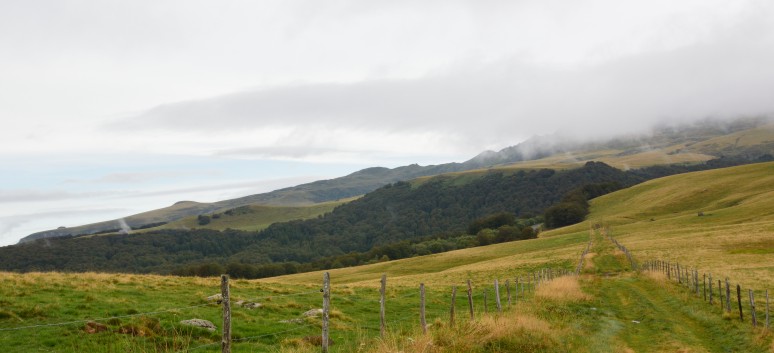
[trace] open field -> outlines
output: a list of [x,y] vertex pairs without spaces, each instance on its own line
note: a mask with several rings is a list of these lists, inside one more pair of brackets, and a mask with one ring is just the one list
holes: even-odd
[[[774,162],[674,176],[652,181],[593,200],[591,216],[582,224],[543,233],[540,238],[356,267],[332,270],[332,352],[729,352],[774,352],[771,332],[734,319],[657,273],[634,273],[622,253],[597,232],[588,231],[595,224],[609,226],[613,236],[629,248],[637,260],[659,259],[673,261],[734,280],[757,294],[774,286]],[[0,345],[10,352],[55,351],[130,352],[219,352],[219,333],[184,327],[178,321],[200,317],[221,326],[220,306],[204,298],[219,292],[219,278],[188,278],[136,275],[37,273],[23,274],[0,274]],[[303,342],[302,337],[319,334],[319,318],[301,318],[301,313],[321,306],[321,271],[260,280],[232,280],[232,299],[263,303],[258,309],[233,308],[234,352],[316,352],[320,350]],[[529,285],[502,314],[495,315],[492,280],[500,279],[500,294],[505,298],[505,280],[533,278],[533,272],[542,268],[574,269],[589,240],[594,242],[580,277],[559,278],[534,290]],[[379,278],[383,272],[388,275],[387,308],[388,337],[379,339]],[[425,336],[418,330],[418,283],[427,285],[429,334]],[[467,321],[467,301],[463,288],[468,278],[473,282],[476,322]],[[458,287],[456,306],[457,325],[448,325],[450,292],[453,285]],[[107,326],[105,332],[86,334],[86,321],[95,320]],[[489,290],[488,316],[484,314],[483,289]],[[759,323],[763,315],[763,305],[759,299]],[[300,319],[287,324],[279,321]]]
[[344,200],[328,202],[305,206],[271,206],[253,205],[240,207],[224,212],[217,212],[217,219],[208,214],[210,221],[207,225],[200,225],[197,216],[192,216],[157,227],[140,231],[147,231],[163,229],[205,229],[224,230],[229,228],[238,230],[253,231],[263,230],[273,223],[313,218],[332,211],[335,207],[357,198],[349,198]]
[[546,237],[560,236],[564,237],[589,228],[590,224],[598,223],[611,226],[613,235],[628,246],[640,260],[657,259],[672,261],[711,272],[717,276],[734,278],[744,284],[761,284],[774,289],[774,163],[763,163],[730,168],[672,176],[651,181],[593,200],[591,214],[586,222],[574,226],[545,233]]

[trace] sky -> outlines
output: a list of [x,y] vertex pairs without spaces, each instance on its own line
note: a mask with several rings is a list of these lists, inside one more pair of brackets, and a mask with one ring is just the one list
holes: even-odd
[[588,138],[640,131],[658,123],[774,113],[774,2],[763,0],[659,0],[637,1],[593,0],[294,1],[102,0],[0,1],[0,213],[0,246],[11,244],[33,232],[118,218],[187,200],[211,202],[339,176],[372,166],[394,167],[414,163],[425,165],[464,161],[487,149],[498,150],[537,135],[563,133]]

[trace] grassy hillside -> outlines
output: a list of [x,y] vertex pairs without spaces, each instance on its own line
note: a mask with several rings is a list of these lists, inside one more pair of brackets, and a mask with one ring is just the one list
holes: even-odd
[[144,232],[162,229],[207,229],[220,230],[233,229],[249,231],[258,231],[266,228],[273,223],[294,220],[313,218],[332,211],[337,206],[355,199],[351,198],[343,200],[322,203],[306,206],[272,206],[250,205],[224,211],[207,214],[210,219],[209,223],[201,226],[197,216],[191,216],[157,227],[141,230]]
[[590,220],[575,226],[546,233],[542,236],[563,236],[587,229],[592,222],[611,225],[614,234],[641,258],[651,258],[668,259],[704,269],[748,283],[765,283],[774,288],[774,163],[762,163],[737,167],[673,176],[654,180],[593,200]]
[[[609,226],[613,235],[630,249],[639,261],[651,258],[671,260],[738,281],[744,287],[760,290],[774,287],[774,162],[661,178],[593,200],[589,220],[578,225],[546,232],[538,239],[494,245],[365,266],[331,270],[333,306],[332,321],[333,352],[659,352],[774,352],[771,331],[749,327],[749,306],[745,303],[746,321],[741,322],[657,273],[633,272],[622,253],[598,232],[588,231],[595,223]],[[128,352],[219,351],[219,333],[184,327],[178,321],[195,317],[208,319],[220,327],[220,307],[203,299],[218,292],[218,279],[151,276],[46,273],[48,274],[0,274],[0,344],[11,352],[46,350],[61,351]],[[256,280],[232,280],[233,299],[252,299],[265,305],[258,309],[234,308],[235,352],[315,352],[320,350],[303,342],[305,336],[319,334],[319,318],[299,318],[304,311],[320,306],[320,272]],[[534,278],[534,272],[543,268],[573,269],[589,240],[594,241],[580,277],[560,278],[516,294],[514,303],[508,308],[504,283]],[[378,339],[379,299],[377,289],[382,272],[388,274],[387,311],[389,334],[385,339]],[[417,326],[419,282],[427,285],[429,334],[423,335]],[[467,302],[464,288],[466,279],[472,279],[476,322],[467,322]],[[495,315],[492,280],[500,279],[504,313]],[[448,325],[451,285],[457,285],[456,325]],[[85,321],[98,317],[108,331],[89,335]],[[484,314],[483,290],[488,290],[488,314]],[[759,299],[759,321],[763,316],[763,305]],[[298,323],[279,322],[299,317]],[[145,332],[133,335],[120,332]]]

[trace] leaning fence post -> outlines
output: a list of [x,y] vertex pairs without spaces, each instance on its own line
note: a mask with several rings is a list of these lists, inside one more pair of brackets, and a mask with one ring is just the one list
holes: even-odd
[[498,312],[498,313],[502,312],[499,289],[499,283],[497,279],[496,278],[494,282],[495,296],[496,304]]
[[474,312],[472,296],[472,291],[471,282],[469,278],[467,281],[467,294],[469,307],[470,319],[472,322],[474,319]]
[[456,286],[452,286],[451,306],[450,309],[450,319],[449,324],[452,328],[453,327],[455,323],[455,310],[456,294],[456,290],[457,292]]
[[221,290],[223,309],[223,317],[222,340],[221,345],[222,353],[231,353],[231,313],[230,302],[229,279],[228,275],[225,274],[221,276]]
[[420,283],[420,323],[424,334],[428,333],[427,332],[427,327],[425,315],[425,290],[424,283]]
[[328,353],[329,339],[330,299],[330,276],[329,272],[325,272],[323,276],[323,303],[322,326],[322,335],[321,339],[322,351],[324,353]]
[[741,288],[739,284],[737,284],[737,293],[738,305],[740,317],[740,321],[744,322],[743,321],[743,312],[741,300]]
[[386,329],[385,326],[385,301],[386,283],[387,277],[386,279],[386,274],[382,274],[381,283],[380,293],[381,297],[380,302],[380,336],[384,339]]
[[756,327],[757,325],[756,315],[754,298],[754,294],[752,289],[748,289],[751,310],[752,324],[753,327]]

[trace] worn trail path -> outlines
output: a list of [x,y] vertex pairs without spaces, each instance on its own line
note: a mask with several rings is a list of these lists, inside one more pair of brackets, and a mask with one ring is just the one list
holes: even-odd
[[585,291],[594,296],[594,309],[582,315],[597,315],[594,326],[590,328],[590,351],[601,352],[772,352],[772,347],[768,347],[761,341],[756,341],[756,336],[765,334],[759,329],[757,335],[750,335],[751,328],[749,322],[743,323],[728,315],[724,316],[718,305],[710,305],[686,290],[668,281],[659,274],[645,272],[638,274],[632,272],[624,255],[608,240],[597,234],[594,240],[593,256],[583,272],[582,283]]

